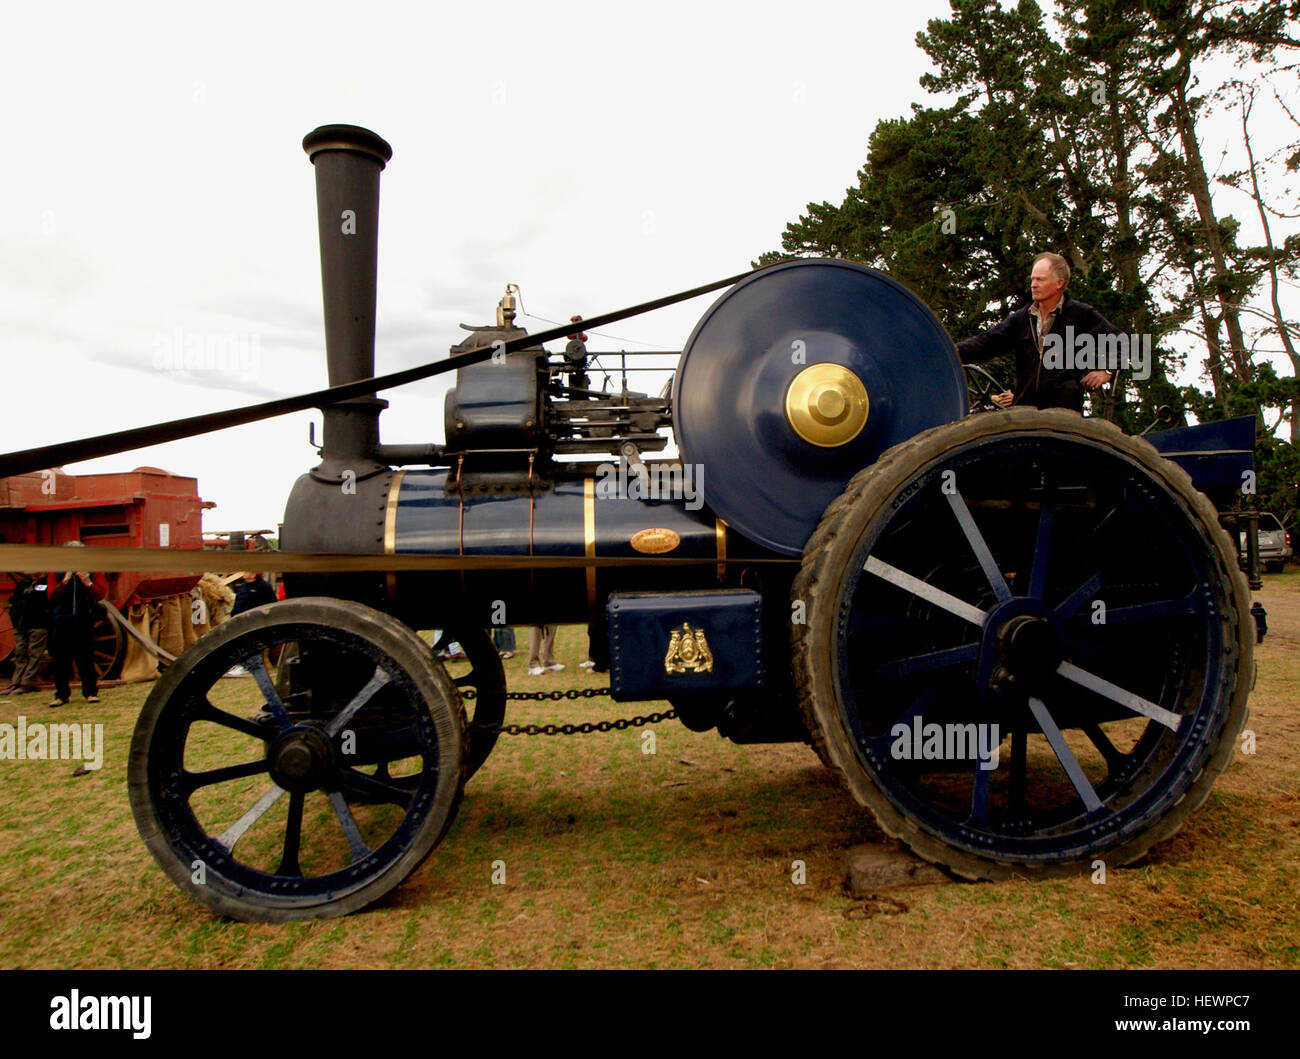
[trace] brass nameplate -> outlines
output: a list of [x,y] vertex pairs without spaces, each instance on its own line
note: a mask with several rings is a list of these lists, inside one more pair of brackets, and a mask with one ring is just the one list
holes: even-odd
[[660,554],[669,552],[677,548],[680,543],[680,536],[673,530],[666,528],[648,528],[635,533],[630,539],[631,548],[643,554]]

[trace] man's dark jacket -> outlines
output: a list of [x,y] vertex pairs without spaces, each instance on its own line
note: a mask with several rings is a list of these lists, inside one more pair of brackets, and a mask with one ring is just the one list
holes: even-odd
[[[1061,407],[1082,413],[1084,393],[1082,379],[1091,369],[1047,368],[1042,364],[1034,333],[1037,322],[1026,305],[987,331],[957,344],[958,355],[963,363],[980,363],[1006,353],[1015,353],[1016,377],[1013,404],[1042,408]],[[1063,296],[1048,333],[1060,336],[1062,351],[1067,350],[1067,326],[1073,327],[1073,335],[1120,334],[1119,330],[1090,305]]]
[[107,585],[103,573],[91,572],[91,587],[84,585],[78,577],[74,576],[65,585],[63,581],[66,572],[54,572],[49,575],[48,584],[50,619],[53,627],[71,623],[88,629],[105,613],[99,601],[107,597]]
[[232,617],[259,606],[276,602],[276,595],[274,590],[266,580],[260,576],[251,581],[240,580],[233,586],[235,601],[231,610]]
[[49,598],[48,587],[44,575],[35,576],[24,574],[19,577],[9,603],[11,624],[15,631],[27,632],[49,628],[50,619],[48,602]]

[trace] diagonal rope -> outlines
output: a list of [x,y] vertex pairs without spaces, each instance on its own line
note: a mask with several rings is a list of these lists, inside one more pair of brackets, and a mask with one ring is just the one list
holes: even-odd
[[[230,428],[313,408],[322,408],[350,399],[415,382],[490,359],[501,346],[481,346],[444,359],[386,375],[359,380],[296,396],[72,441],[0,454],[0,478],[105,456]],[[753,270],[583,321],[583,327],[592,328],[679,303],[739,282],[759,270]],[[575,325],[571,323],[503,343],[506,354],[566,336]]]

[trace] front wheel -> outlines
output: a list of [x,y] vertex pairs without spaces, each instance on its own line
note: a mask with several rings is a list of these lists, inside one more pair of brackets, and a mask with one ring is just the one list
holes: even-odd
[[131,803],[140,835],[166,874],[188,895],[219,913],[240,920],[271,922],[346,914],[370,904],[400,884],[431,853],[454,817],[463,789],[464,715],[455,686],[418,636],[395,619],[357,603],[321,598],[282,601],[230,619],[186,650],[162,675],[145,703],[132,740],[128,773]]

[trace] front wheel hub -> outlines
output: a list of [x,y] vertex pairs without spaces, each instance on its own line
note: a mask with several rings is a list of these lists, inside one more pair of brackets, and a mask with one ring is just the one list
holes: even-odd
[[328,736],[319,729],[309,726],[298,726],[285,731],[267,751],[271,777],[278,786],[287,791],[303,793],[318,789],[332,769],[334,761],[333,750]]

